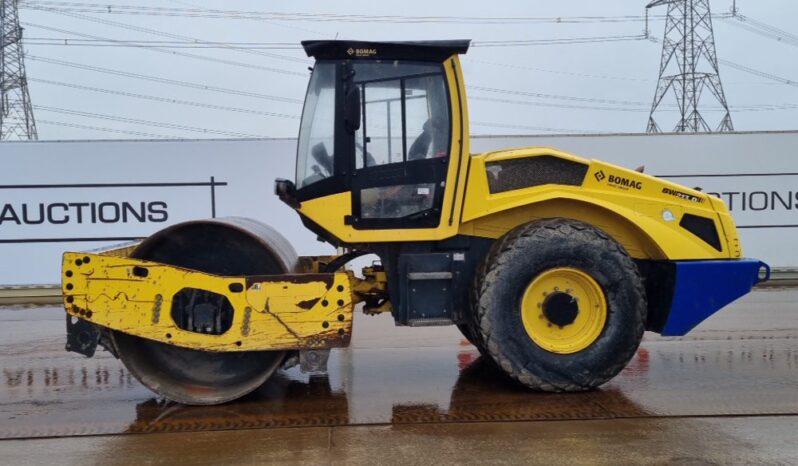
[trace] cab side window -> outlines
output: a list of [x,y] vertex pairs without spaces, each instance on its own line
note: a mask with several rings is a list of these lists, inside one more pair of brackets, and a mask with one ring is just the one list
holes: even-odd
[[[439,72],[403,78],[368,81],[359,79],[361,70],[357,72],[355,82],[361,93],[362,108],[360,129],[356,132],[355,139],[356,169],[435,157],[444,157],[448,155],[450,125],[447,96],[443,77]],[[367,68],[361,64],[360,68]]]
[[414,160],[433,157],[444,157],[448,155],[449,132],[450,125],[443,81],[440,76],[426,76],[406,80],[405,100],[408,147],[407,160]]

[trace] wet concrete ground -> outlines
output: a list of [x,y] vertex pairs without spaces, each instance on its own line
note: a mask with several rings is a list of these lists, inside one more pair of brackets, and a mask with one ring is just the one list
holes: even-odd
[[664,339],[649,334],[626,371],[598,391],[575,394],[539,394],[518,387],[484,361],[454,328],[394,328],[389,316],[357,316],[352,348],[332,353],[328,376],[311,378],[294,370],[283,372],[246,399],[216,407],[188,407],[160,400],[131,377],[118,361],[103,351],[90,360],[64,351],[63,313],[57,308],[0,308],[0,455],[0,464],[261,464],[268,461],[311,464],[350,463],[460,464],[467,462],[522,464],[539,463],[614,464],[798,464],[798,290],[758,291],[711,318],[683,339]]

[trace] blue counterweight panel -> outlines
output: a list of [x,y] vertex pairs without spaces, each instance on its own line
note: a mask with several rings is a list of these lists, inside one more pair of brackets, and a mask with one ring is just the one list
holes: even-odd
[[[754,285],[769,278],[770,271],[768,266],[762,262],[754,259],[741,259],[737,260],[674,261],[676,267],[673,299],[670,312],[661,334],[665,336],[679,336],[684,335],[701,322],[726,305],[750,292]],[[760,278],[760,270],[764,270],[765,278]]]

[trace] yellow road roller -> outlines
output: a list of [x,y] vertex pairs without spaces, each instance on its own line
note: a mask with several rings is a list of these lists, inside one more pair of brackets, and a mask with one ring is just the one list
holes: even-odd
[[[618,374],[633,356],[646,330],[665,335],[682,335],[769,276],[767,264],[744,258],[734,222],[722,199],[642,173],[546,147],[524,147],[471,155],[464,79],[458,56],[467,52],[469,41],[388,42],[303,41],[305,52],[315,60],[307,90],[298,141],[295,180],[276,180],[276,195],[295,210],[306,227],[341,252],[329,257],[300,257],[276,229],[245,218],[199,220],[173,225],[137,243],[97,252],[66,252],[62,260],[62,289],[67,318],[67,350],[91,357],[99,344],[119,358],[140,382],[163,397],[186,404],[216,404],[239,398],[263,384],[275,370],[297,364],[305,371],[324,371],[329,350],[349,345],[355,306],[367,314],[390,313],[398,326],[456,325],[481,353],[522,385],[540,391],[580,391],[598,387]],[[367,253],[380,258],[357,272],[346,264]]]

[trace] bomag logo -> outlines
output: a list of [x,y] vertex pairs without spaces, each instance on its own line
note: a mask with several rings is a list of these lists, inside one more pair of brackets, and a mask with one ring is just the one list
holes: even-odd
[[366,56],[373,56],[377,54],[377,48],[354,48],[350,47],[347,51],[347,54],[351,56],[363,57]]
[[608,184],[624,189],[628,189],[630,188],[638,190],[642,190],[642,182],[635,180],[610,174],[608,178]]

